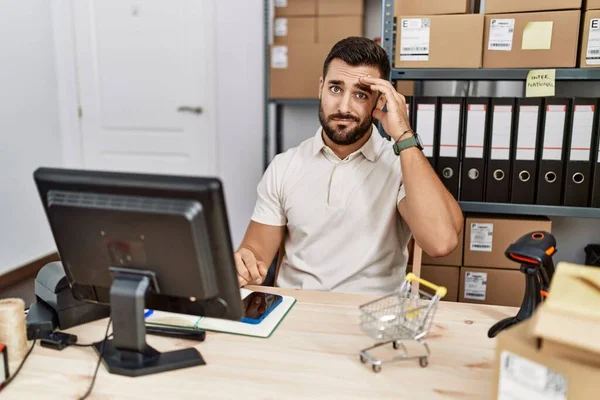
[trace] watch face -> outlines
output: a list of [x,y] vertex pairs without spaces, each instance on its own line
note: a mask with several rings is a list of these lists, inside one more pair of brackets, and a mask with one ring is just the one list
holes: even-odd
[[414,137],[416,141],[417,147],[421,150],[423,150],[423,146],[419,135],[415,133],[414,136]]

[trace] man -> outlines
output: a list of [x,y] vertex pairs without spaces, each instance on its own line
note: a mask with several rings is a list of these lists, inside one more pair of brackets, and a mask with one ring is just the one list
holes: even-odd
[[[390,66],[387,54],[378,44],[366,38],[350,37],[335,44],[324,63],[323,74],[319,81],[319,118],[321,125],[315,135],[298,146],[276,156],[267,169],[258,187],[258,197],[252,218],[240,248],[234,255],[240,285],[261,284],[280,246],[284,244],[276,285],[283,287],[386,295],[398,289],[404,278],[408,257],[407,245],[412,234],[425,252],[434,257],[447,255],[456,247],[463,222],[462,212],[457,203],[438,178],[422,151],[418,137],[411,129],[408,121],[405,100],[388,81]],[[374,118],[379,120],[393,141],[384,140],[373,123]]]

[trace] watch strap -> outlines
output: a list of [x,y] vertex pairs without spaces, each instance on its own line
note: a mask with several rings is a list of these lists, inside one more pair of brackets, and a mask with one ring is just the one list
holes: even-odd
[[413,147],[418,147],[418,144],[417,139],[413,136],[410,137],[394,143],[393,148],[396,155],[399,155],[401,151]]

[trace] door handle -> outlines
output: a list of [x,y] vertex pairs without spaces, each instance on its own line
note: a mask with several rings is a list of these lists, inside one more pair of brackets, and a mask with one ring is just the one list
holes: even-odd
[[197,114],[201,114],[203,111],[202,107],[179,106],[177,110],[179,112],[189,112]]

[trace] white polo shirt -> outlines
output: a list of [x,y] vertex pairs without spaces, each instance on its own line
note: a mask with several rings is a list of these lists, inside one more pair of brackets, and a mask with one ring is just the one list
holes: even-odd
[[258,196],[252,219],[263,224],[288,227],[285,237],[285,252],[276,281],[276,286],[301,289],[385,295],[399,288],[404,278],[408,256],[407,244],[411,236],[408,226],[397,210],[397,205],[405,196],[399,157],[394,154],[391,143],[382,137],[374,125],[371,136],[361,148],[341,161],[323,141],[320,127],[315,135],[298,146],[276,156],[270,164],[257,187]]

